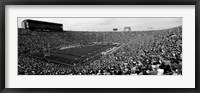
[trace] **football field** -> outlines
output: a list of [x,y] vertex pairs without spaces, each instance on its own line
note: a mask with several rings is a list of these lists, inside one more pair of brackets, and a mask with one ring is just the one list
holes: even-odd
[[44,56],[44,52],[39,52],[34,54],[34,58],[35,57],[49,61],[62,64],[66,65],[70,65],[72,66],[82,64],[86,62],[100,58],[102,52],[109,51],[107,50],[114,48],[112,47],[116,47],[120,45],[112,44],[108,44],[104,45],[98,45],[82,46],[77,47],[62,49],[63,48],[55,50],[50,50],[50,55],[46,56]]

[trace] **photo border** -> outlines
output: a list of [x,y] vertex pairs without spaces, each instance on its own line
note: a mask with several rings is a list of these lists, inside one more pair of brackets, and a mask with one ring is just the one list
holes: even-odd
[[[101,92],[108,93],[112,92],[117,93],[129,93],[133,92],[138,93],[166,93],[170,92],[171,93],[195,93],[200,92],[200,88],[199,85],[200,83],[198,78],[200,77],[200,71],[199,67],[200,67],[198,54],[199,56],[199,46],[200,32],[199,34],[200,28],[200,0],[149,0],[122,0],[124,1],[118,0],[68,0],[19,0],[1,0],[0,3],[0,30],[1,28],[0,35],[1,35],[0,42],[0,61],[0,92],[3,93],[36,93],[34,92],[43,93],[66,93],[64,92],[73,93],[81,93],[79,92],[91,93],[95,92],[99,93]],[[91,88],[50,88],[5,88],[5,6],[7,5],[195,5],[195,50],[196,48],[195,57],[195,88]]]

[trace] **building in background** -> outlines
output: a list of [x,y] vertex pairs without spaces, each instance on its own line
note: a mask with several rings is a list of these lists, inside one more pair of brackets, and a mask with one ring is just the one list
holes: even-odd
[[113,28],[113,31],[117,31],[119,29],[117,28]]
[[124,31],[131,31],[131,27],[124,27]]
[[63,24],[57,23],[48,22],[42,21],[33,20],[27,19],[28,20],[23,20],[22,23],[22,28],[32,30],[47,31],[63,31]]

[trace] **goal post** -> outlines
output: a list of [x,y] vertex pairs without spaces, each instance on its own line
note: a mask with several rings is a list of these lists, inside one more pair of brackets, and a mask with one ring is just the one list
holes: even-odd
[[49,56],[50,56],[50,44],[47,44],[47,47],[44,46],[43,49],[44,53],[44,57]]

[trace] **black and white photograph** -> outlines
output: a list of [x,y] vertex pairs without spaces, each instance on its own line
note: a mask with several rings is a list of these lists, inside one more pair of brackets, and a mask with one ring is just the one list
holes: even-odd
[[18,41],[18,70],[17,68],[18,75],[175,75],[183,75],[182,66],[182,21],[182,17],[17,17]]

